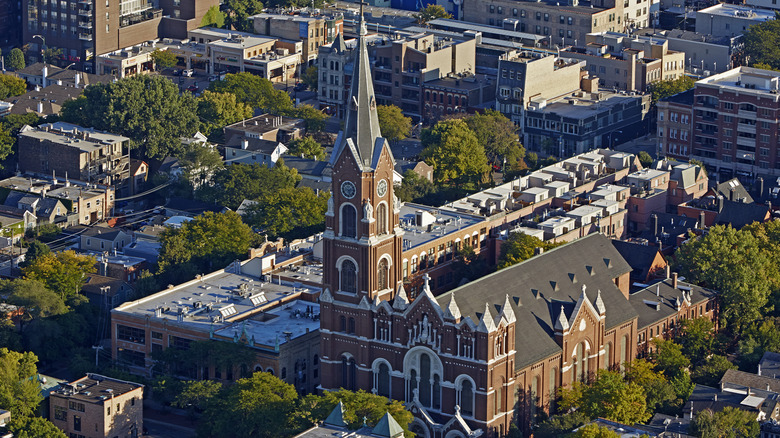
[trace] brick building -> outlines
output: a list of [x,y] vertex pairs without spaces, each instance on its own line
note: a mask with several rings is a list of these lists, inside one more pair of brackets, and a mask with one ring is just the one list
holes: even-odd
[[107,133],[62,122],[55,122],[34,128],[26,126],[19,133],[19,167],[21,171],[39,175],[56,174],[89,182],[115,186],[122,195],[130,195],[129,178],[130,163],[129,154],[129,139],[123,136]]
[[659,105],[658,136],[665,154],[675,158],[701,160],[713,172],[718,173],[721,181],[737,176],[752,178],[759,174],[774,176],[780,176],[780,149],[778,145],[778,114],[780,110],[780,73],[747,67],[740,67],[697,81],[694,90],[671,97]]
[[68,436],[91,438],[141,436],[143,429],[143,385],[94,374],[87,374],[87,376],[72,382],[63,384],[49,394],[49,407],[48,418]]
[[[333,195],[329,202],[322,244],[323,269],[320,334],[323,389],[362,389],[410,403],[416,418],[409,428],[420,437],[444,436],[462,438],[483,433],[488,437],[503,436],[515,420],[528,432],[537,414],[550,408],[556,389],[583,378],[601,368],[620,367],[636,355],[638,334],[661,321],[650,316],[639,326],[639,308],[648,304],[629,300],[631,267],[604,236],[593,234],[435,297],[429,275],[416,295],[412,297],[404,280],[407,232],[403,211],[393,192],[391,181],[394,158],[380,131],[365,39],[365,28],[361,25],[346,123],[331,158]],[[582,159],[567,164],[572,171],[590,181],[606,163]],[[668,296],[687,294],[671,277]],[[689,307],[682,302],[663,318],[675,318]],[[434,251],[437,261],[446,260],[446,247],[440,247],[440,254]],[[591,220],[590,210],[571,222]],[[439,220],[428,220],[429,230],[442,224]],[[629,156],[616,156],[611,161],[629,162]],[[474,241],[482,247],[480,231]],[[555,185],[543,190],[558,193]]]
[[301,63],[303,71],[308,66],[315,65],[319,47],[333,42],[337,34],[343,32],[343,16],[306,15],[302,14],[298,15],[270,13],[263,13],[251,17],[256,34],[303,42]]

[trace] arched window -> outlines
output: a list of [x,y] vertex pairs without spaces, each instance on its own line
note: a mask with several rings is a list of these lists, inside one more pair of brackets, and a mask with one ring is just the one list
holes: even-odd
[[242,378],[246,378],[250,376],[249,375],[248,368],[246,364],[242,364],[240,367],[240,371],[241,375]]
[[432,407],[434,409],[441,409],[441,387],[440,376],[437,374],[434,375],[433,389],[432,400],[433,398]]
[[356,363],[354,358],[348,358],[344,355],[342,358],[342,388],[350,390],[355,390],[356,367]]
[[381,363],[378,368],[376,379],[376,386],[378,395],[390,398],[390,371],[388,365],[385,363]]
[[494,393],[494,415],[497,415],[503,412],[503,378],[501,383],[496,386]]
[[554,404],[556,399],[556,387],[557,377],[558,371],[556,367],[553,367],[549,375],[548,389],[549,397],[549,401],[551,412],[554,408]]
[[379,261],[378,270],[378,289],[383,290],[388,288],[388,276],[389,272],[388,259],[384,258]]
[[376,214],[377,224],[377,234],[388,234],[388,218],[387,205],[384,203],[380,203],[377,208]]
[[261,372],[263,371],[261,366],[260,365],[256,365],[254,368],[254,371],[257,372]]
[[340,290],[344,292],[353,293],[357,293],[357,284],[356,286],[357,278],[357,268],[354,262],[350,260],[344,260],[341,265],[340,276]]
[[274,374],[275,376],[275,373],[273,369],[271,368],[270,368],[266,371],[273,376]]
[[356,238],[357,236],[357,212],[354,206],[349,204],[345,204],[342,208],[341,221],[341,233],[343,237]]
[[418,374],[416,369],[412,369],[410,372],[409,384],[408,401],[413,401],[414,397],[415,390],[417,390],[418,386]]
[[461,384],[460,397],[460,401],[461,413],[469,416],[473,415],[474,397],[474,389],[471,381],[467,379],[464,379]]
[[420,393],[419,397],[422,404],[427,407],[431,407],[431,360],[429,354],[422,354],[420,357],[420,380],[419,384],[420,388]]

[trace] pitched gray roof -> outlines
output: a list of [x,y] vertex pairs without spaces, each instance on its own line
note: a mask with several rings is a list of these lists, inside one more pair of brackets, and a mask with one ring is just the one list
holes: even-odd
[[629,264],[632,268],[633,273],[638,277],[643,279],[647,277],[649,270],[659,251],[657,246],[644,245],[637,243],[615,240],[611,240],[612,244]]
[[746,203],[753,203],[754,201],[752,197],[737,178],[733,178],[729,180],[719,184],[716,187],[716,192],[727,200],[734,200],[732,201],[742,200]]
[[339,32],[336,37],[332,44],[332,46],[338,53],[342,53],[346,51],[347,50],[346,45],[344,38],[343,33]]
[[729,224],[734,228],[739,229],[754,222],[764,222],[769,214],[769,206],[761,204],[737,202],[735,201],[724,200],[723,208],[719,213],[715,220],[715,224]]
[[723,377],[721,378],[720,383],[728,386],[729,384],[735,386],[750,388],[775,393],[780,393],[780,379],[775,378],[768,376],[762,376],[755,374],[732,369],[726,371]]
[[450,300],[450,295],[454,295],[463,317],[470,316],[474,322],[479,320],[485,309],[485,302],[491,303],[491,311],[495,316],[504,303],[507,293],[516,316],[516,368],[521,368],[562,351],[554,336],[554,327],[562,305],[568,317],[582,292],[582,285],[587,286],[588,300],[594,303],[599,289],[606,309],[606,328],[611,328],[636,317],[636,312],[614,282],[614,278],[631,271],[630,265],[624,260],[606,237],[600,234],[592,234],[505,269],[489,275],[437,297],[437,301],[442,308],[446,308]]
[[683,301],[684,297],[683,292],[690,292],[691,305],[696,306],[704,303],[715,295],[715,293],[698,286],[678,281],[678,288],[673,288],[671,280],[667,279],[654,283],[647,287],[630,295],[629,301],[638,316],[637,328],[641,329],[663,320],[677,313],[676,306],[677,300]]

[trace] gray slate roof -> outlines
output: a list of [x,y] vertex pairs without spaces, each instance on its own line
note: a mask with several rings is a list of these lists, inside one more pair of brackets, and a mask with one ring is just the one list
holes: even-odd
[[769,212],[769,206],[761,204],[737,202],[735,201],[724,200],[723,208],[715,219],[715,224],[729,224],[734,228],[739,229],[754,222],[764,222]]
[[629,264],[632,268],[633,273],[639,278],[643,279],[647,277],[649,269],[658,253],[660,249],[656,246],[644,245],[637,243],[615,240],[611,240],[612,244]]
[[[640,330],[659,321],[665,320],[677,312],[675,302],[683,300],[683,292],[691,291],[691,305],[695,306],[705,302],[716,294],[713,292],[698,286],[678,281],[678,288],[673,288],[671,279],[666,279],[652,284],[645,288],[630,295],[629,301],[638,316],[637,326]],[[658,307],[651,303],[659,303]]]
[[614,278],[631,271],[630,265],[623,259],[607,237],[600,234],[592,234],[510,267],[484,277],[437,297],[440,307],[446,308],[450,300],[450,295],[454,295],[463,317],[470,316],[476,323],[483,314],[486,302],[490,303],[493,316],[497,315],[508,293],[516,318],[516,368],[519,369],[560,352],[561,348],[554,338],[554,326],[562,305],[569,316],[582,292],[582,285],[587,286],[587,297],[593,304],[600,289],[606,309],[606,329],[611,328],[636,317],[637,313],[614,283]]
[[721,378],[720,383],[727,386],[732,385],[751,388],[774,393],[780,393],[780,379],[774,378],[770,376],[763,376],[756,374],[755,374],[732,369],[726,371],[723,377]]

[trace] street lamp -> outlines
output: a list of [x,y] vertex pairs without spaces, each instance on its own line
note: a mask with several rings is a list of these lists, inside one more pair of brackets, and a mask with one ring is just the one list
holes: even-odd
[[37,34],[32,36],[34,37],[32,38],[39,38],[42,40],[41,53],[42,61],[45,65],[46,60],[45,59],[44,52],[44,48],[46,44],[45,42],[45,38],[41,35]]

